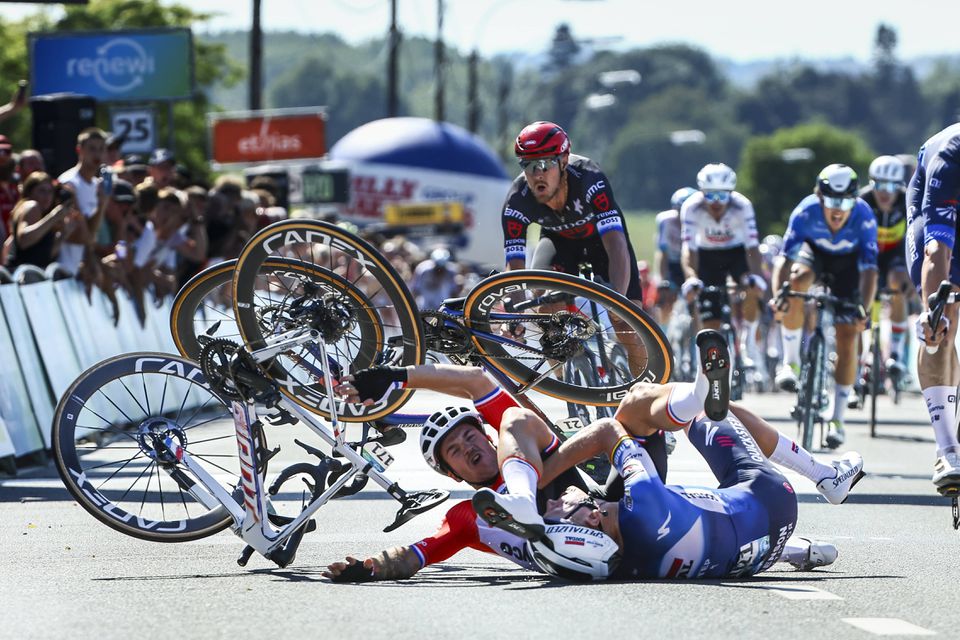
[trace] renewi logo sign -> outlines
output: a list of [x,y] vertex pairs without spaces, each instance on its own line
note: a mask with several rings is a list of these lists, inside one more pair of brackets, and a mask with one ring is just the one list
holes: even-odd
[[88,95],[104,101],[117,100],[172,99],[189,97],[192,91],[191,46],[190,31],[183,29],[158,31],[152,30],[89,34],[78,33],[54,34],[31,34],[31,72],[34,95],[68,92]]

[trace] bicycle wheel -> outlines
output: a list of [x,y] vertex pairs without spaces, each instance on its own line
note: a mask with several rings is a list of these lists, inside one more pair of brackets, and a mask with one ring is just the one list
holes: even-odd
[[[519,270],[501,273],[484,279],[469,292],[464,305],[465,320],[480,355],[486,362],[523,386],[530,385],[538,391],[565,401],[595,405],[616,406],[634,383],[641,381],[664,383],[668,381],[672,370],[672,355],[668,342],[656,322],[623,296],[601,285],[563,273],[535,270]],[[605,332],[608,342],[622,344],[631,355],[629,380],[620,380],[601,371],[596,386],[583,387],[565,380],[557,373],[568,360],[596,348],[591,337],[598,331]],[[524,342],[499,336],[501,325],[516,323],[526,328]],[[600,318],[591,318],[586,310],[591,302],[603,311]],[[602,362],[600,354],[592,353],[592,363]]]
[[157,353],[133,353],[108,359],[83,372],[60,399],[53,421],[53,450],[58,472],[75,500],[97,519],[121,533],[150,541],[179,542],[202,538],[221,531],[232,522],[223,506],[210,510],[198,502],[162,469],[150,445],[151,435],[158,433],[173,437],[226,486],[237,487],[240,470],[234,425],[229,407],[209,389],[197,364],[177,356]]
[[[267,340],[279,331],[306,325],[324,329],[331,309],[337,310],[338,329],[332,334],[322,330],[327,346],[345,341],[354,345],[342,353],[337,349],[328,350],[333,369],[347,372],[378,363],[409,365],[423,363],[425,351],[419,316],[409,291],[389,262],[370,245],[340,227],[317,220],[295,219],[275,223],[255,234],[243,249],[234,272],[233,287],[234,311],[243,341],[252,350],[263,348]],[[318,343],[308,343],[263,364],[269,375],[280,384],[282,393],[307,410],[328,417],[331,413],[331,401],[321,380],[320,349]],[[332,289],[299,287],[292,292],[274,286],[271,279],[264,277],[272,260],[286,259],[313,266],[317,278],[326,280]],[[343,422],[361,422],[378,419],[396,410],[408,400],[413,390],[395,391],[384,401],[368,406],[333,400],[333,409]],[[333,290],[339,288],[344,295],[336,296]]]
[[[382,342],[385,331],[380,318],[361,290],[336,274],[321,267],[288,258],[270,258],[261,265],[257,278],[255,305],[262,335],[274,335],[288,328],[290,320],[282,311],[283,302],[305,297],[307,290],[313,298],[323,299],[327,294],[338,294],[352,311],[355,321],[351,331],[331,347],[331,357],[341,366],[346,364],[351,372],[376,364],[377,353],[376,346]],[[171,314],[171,333],[181,355],[197,361],[200,351],[199,336],[219,322],[213,337],[242,340],[231,303],[233,275],[236,259],[206,269],[189,281],[177,295]],[[293,350],[281,357],[298,361],[298,372],[320,379],[322,375],[311,347]]]
[[818,333],[814,333],[807,347],[807,356],[802,366],[801,379],[801,396],[798,396],[798,405],[800,406],[799,433],[802,445],[807,451],[812,451],[814,429],[819,417],[824,371],[824,338]]

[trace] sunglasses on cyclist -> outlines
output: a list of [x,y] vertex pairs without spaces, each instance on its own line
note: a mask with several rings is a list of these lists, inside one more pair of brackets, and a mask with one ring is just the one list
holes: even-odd
[[730,201],[731,195],[729,191],[719,190],[707,191],[703,192],[706,200],[711,203],[717,203],[724,204]]
[[902,189],[903,185],[902,183],[893,181],[875,181],[874,186],[875,190],[890,193],[896,193]]
[[520,160],[519,164],[523,171],[528,174],[534,174],[538,170],[545,172],[551,168],[559,165],[559,157],[555,156],[554,157],[533,159],[531,160]]
[[833,209],[839,209],[844,211],[848,211],[852,210],[856,202],[856,198],[850,197],[833,197],[823,196],[824,208]]

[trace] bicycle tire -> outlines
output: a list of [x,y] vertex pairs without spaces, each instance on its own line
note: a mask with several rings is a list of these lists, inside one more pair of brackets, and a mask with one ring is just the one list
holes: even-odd
[[807,347],[807,358],[802,368],[801,379],[801,388],[803,392],[803,398],[798,400],[801,408],[800,415],[799,428],[802,445],[807,451],[812,451],[814,426],[819,414],[819,405],[822,392],[824,338],[816,331],[811,337],[810,342]]
[[[57,469],[66,487],[77,502],[97,519],[116,531],[141,539],[160,542],[181,542],[203,538],[223,530],[233,521],[224,507],[207,510],[184,491],[146,455],[136,436],[164,417],[182,429],[187,450],[212,472],[229,474],[234,487],[239,481],[240,471],[230,407],[208,388],[198,365],[181,357],[167,354],[144,352],[121,355],[102,361],[83,372],[63,395],[55,411],[52,437],[53,451]],[[167,510],[185,515],[179,518],[168,518]],[[216,453],[228,444],[231,456]],[[134,501],[125,500],[135,487]],[[126,476],[132,476],[141,469],[130,485]],[[95,433],[101,444],[92,442],[91,435]],[[220,462],[218,458],[232,458],[232,462]],[[157,489],[150,492],[155,476]]]
[[[611,313],[642,342],[646,352],[642,370],[626,381],[616,381],[603,387],[578,387],[554,377],[546,377],[533,384],[533,389],[564,401],[615,407],[634,383],[643,381],[663,384],[668,381],[672,370],[672,354],[668,342],[656,322],[623,296],[604,286],[564,273],[540,270],[517,270],[497,274],[482,280],[468,293],[464,305],[465,323],[469,329],[493,334],[502,320],[497,321],[495,307],[521,292],[526,295],[535,291],[547,291],[595,302],[611,317]],[[481,358],[490,366],[522,385],[531,384],[543,375],[542,361],[535,369],[525,364],[531,357],[528,350],[514,346],[509,351],[502,342],[482,337],[474,333],[471,338]],[[526,339],[530,342],[540,336],[528,325]],[[603,331],[609,331],[614,327],[611,320],[608,326],[602,326]]]
[[[334,359],[339,363],[348,363],[351,371],[362,369],[376,364],[376,345],[382,342],[384,329],[378,315],[372,311],[372,305],[359,289],[335,273],[318,266],[287,258],[270,258],[261,265],[258,277],[274,284],[275,288],[285,282],[307,282],[325,292],[340,292],[355,310],[357,335],[344,344],[334,345]],[[209,298],[232,293],[232,282],[236,259],[211,267],[199,273],[186,284],[176,296],[171,313],[171,333],[178,350],[184,357],[197,361],[201,347],[198,340],[199,334],[213,326],[214,322],[227,323],[217,329],[215,337],[242,340],[232,304],[228,307]],[[263,324],[263,308],[269,300],[263,299],[261,307],[261,333],[273,333],[274,329]],[[290,294],[290,285],[285,288]]]
[[[273,258],[292,258],[300,262],[316,265],[327,272],[339,275],[338,270],[345,269],[348,275],[341,277],[353,287],[363,291],[366,299],[373,301],[365,311],[374,311],[387,332],[380,344],[365,346],[375,353],[374,361],[406,366],[424,363],[425,350],[419,315],[409,290],[390,263],[370,244],[338,226],[317,220],[293,219],[275,223],[261,230],[250,239],[239,256],[233,279],[233,300],[235,314],[244,343],[251,351],[264,347],[266,338],[256,313],[256,279],[264,264]],[[282,393],[308,411],[329,418],[331,414],[331,403],[324,386],[302,380],[304,376],[291,359],[275,358],[263,365],[269,376],[280,384]],[[333,401],[333,409],[341,421],[362,422],[378,419],[396,410],[410,398],[413,389],[393,391],[386,399],[372,405],[348,404],[340,400]],[[387,346],[389,337],[399,337],[400,349]]]
[[880,333],[878,327],[871,331],[871,360],[870,383],[871,406],[870,409],[870,434],[872,438],[876,438],[877,410],[877,402],[882,382],[881,371],[881,358],[879,341]]

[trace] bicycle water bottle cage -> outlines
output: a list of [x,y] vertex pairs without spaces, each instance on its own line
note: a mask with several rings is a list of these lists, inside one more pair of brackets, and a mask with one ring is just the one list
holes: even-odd
[[423,513],[444,502],[450,495],[449,491],[436,489],[405,493],[396,497],[402,505],[398,511],[394,522],[383,529],[384,532],[391,532],[407,522],[417,515]]

